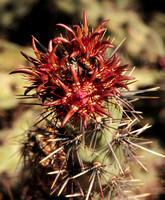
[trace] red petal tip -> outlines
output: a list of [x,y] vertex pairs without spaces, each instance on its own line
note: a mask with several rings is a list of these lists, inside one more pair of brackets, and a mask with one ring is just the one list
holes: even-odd
[[86,13],[84,9],[83,14],[83,33],[85,36],[88,35],[88,27]]
[[73,115],[76,111],[76,107],[72,106],[71,108],[65,117],[61,124],[61,129]]

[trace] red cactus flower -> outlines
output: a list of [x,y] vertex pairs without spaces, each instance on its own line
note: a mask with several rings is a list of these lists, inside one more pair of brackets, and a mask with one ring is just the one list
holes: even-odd
[[[67,123],[69,119],[74,118],[75,120],[82,119],[84,127],[87,128],[87,123],[89,118],[96,120],[97,115],[105,115],[110,117],[112,115],[107,110],[105,103],[109,98],[113,98],[121,96],[120,88],[124,88],[128,89],[127,85],[127,81],[132,79],[132,77],[122,75],[128,65],[121,66],[121,59],[117,59],[117,54],[116,52],[107,58],[105,51],[109,48],[114,49],[113,45],[107,40],[102,39],[103,33],[107,30],[103,27],[109,20],[103,22],[90,32],[88,29],[87,21],[85,12],[84,10],[83,21],[83,27],[81,28],[77,25],[74,26],[75,30],[63,24],[56,24],[62,27],[66,30],[66,37],[61,36],[50,40],[48,48],[45,54],[38,51],[35,42],[36,40],[33,36],[32,41],[33,49],[37,59],[35,59],[22,53],[24,57],[30,61],[33,65],[32,67],[28,67],[20,68],[10,73],[24,73],[28,75],[27,78],[31,80],[32,84],[25,89],[25,96],[31,90],[35,89],[38,99],[42,100],[43,106],[47,106],[51,109],[56,112],[58,116],[62,116],[63,120],[60,127],[62,127]],[[57,55],[58,49],[62,49],[62,55]]]

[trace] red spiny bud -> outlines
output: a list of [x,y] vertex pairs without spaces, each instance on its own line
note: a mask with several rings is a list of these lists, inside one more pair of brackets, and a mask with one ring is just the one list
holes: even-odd
[[[121,95],[120,90],[122,88],[128,89],[127,85],[127,81],[132,79],[132,77],[124,76],[123,73],[128,65],[121,66],[121,59],[117,59],[117,54],[116,52],[107,59],[105,51],[110,48],[113,49],[113,45],[107,40],[102,39],[102,36],[106,29],[102,27],[108,22],[108,20],[103,22],[90,32],[88,28],[86,16],[84,11],[84,18],[83,27],[81,28],[77,25],[74,26],[75,30],[63,24],[56,24],[62,27],[66,30],[66,37],[61,36],[50,40],[48,48],[45,54],[41,53],[37,48],[35,43],[36,39],[32,37],[32,46],[37,58],[37,60],[23,53],[23,56],[31,62],[33,66],[28,68],[26,67],[15,70],[11,73],[16,73],[18,72],[27,74],[32,83],[25,91],[25,95],[31,90],[35,89],[37,97],[42,100],[44,106],[48,106],[55,112],[63,117],[63,120],[61,126],[64,126],[70,118],[75,117],[76,120],[81,117],[85,128],[90,117],[96,120],[97,115],[102,115],[112,116],[108,112],[104,102],[107,102],[109,98],[115,97]],[[59,56],[56,52],[62,47],[63,54]]]

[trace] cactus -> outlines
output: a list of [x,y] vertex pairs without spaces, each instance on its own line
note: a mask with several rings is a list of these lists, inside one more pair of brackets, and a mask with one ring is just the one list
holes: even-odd
[[[22,52],[23,56],[33,64],[29,67],[21,67],[10,73],[23,73],[25,78],[32,84],[26,87],[24,95],[28,98],[39,99],[36,103],[44,108],[40,118],[33,127],[26,132],[26,137],[22,149],[22,156],[24,160],[24,168],[27,181],[24,181],[21,199],[83,199],[87,200],[91,199],[136,199],[147,196],[149,194],[138,194],[138,181],[133,179],[130,169],[132,162],[136,163],[141,169],[146,170],[146,168],[140,160],[138,156],[138,149],[144,150],[163,157],[164,156],[146,148],[144,145],[149,142],[138,136],[145,130],[150,127],[148,124],[137,130],[132,128],[140,118],[140,113],[134,110],[131,100],[137,98],[137,94],[145,91],[129,91],[129,85],[135,81],[127,65],[122,65],[121,60],[117,55],[117,51],[119,46],[115,48],[112,43],[107,39],[103,39],[106,29],[104,27],[108,20],[101,23],[94,30],[89,30],[86,15],[84,10],[83,17],[83,23],[82,27],[75,25],[73,29],[63,24],[56,24],[66,30],[66,37],[62,36],[56,37],[49,42],[48,48],[43,47],[35,37],[32,37],[32,45],[36,58],[29,56]],[[43,50],[42,52],[37,49],[37,43]],[[152,91],[158,88],[154,88],[147,91]],[[112,53],[107,55],[107,51]]]

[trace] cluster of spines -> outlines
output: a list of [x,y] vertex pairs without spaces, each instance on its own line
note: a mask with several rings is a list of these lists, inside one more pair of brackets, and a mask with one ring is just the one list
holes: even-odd
[[[100,155],[95,155],[97,152],[97,147],[88,147],[94,145],[89,145],[88,138],[95,132],[85,132],[86,136],[84,146],[82,146],[82,139],[83,135],[76,131],[68,128],[67,130],[52,126],[52,122],[47,121],[46,127],[39,128],[35,127],[34,129],[27,132],[27,138],[23,147],[22,151],[24,158],[26,170],[30,170],[32,181],[36,177],[35,188],[45,195],[45,199],[50,194],[52,198],[56,197],[70,199],[68,198],[83,199],[106,199],[107,197],[111,199],[115,198],[127,199],[131,194],[134,199],[140,195],[136,195],[137,180],[133,180],[129,172],[129,162],[133,161],[145,170],[147,170],[138,158],[137,148],[141,148],[150,152],[154,153],[140,145],[140,141],[148,143],[137,136],[150,127],[147,125],[140,129],[132,131],[132,127],[136,120],[125,123],[113,133],[109,131],[107,123],[101,123],[95,134],[95,144],[99,139],[99,135],[96,134],[106,128],[112,136],[112,142],[107,141],[111,147],[106,146],[102,147],[106,152],[105,157],[109,157],[107,162],[116,162],[116,163],[106,163],[106,158],[101,159],[97,159]],[[91,155],[94,159],[89,158],[83,159],[82,152],[82,148],[91,148]],[[124,166],[121,162],[122,170],[112,169],[118,165],[112,152],[113,151],[120,163],[124,156]],[[28,190],[27,195],[31,194],[31,189]],[[140,196],[145,197],[146,193]],[[131,192],[135,192],[135,195]]]
[[[76,26],[77,32],[64,24],[57,24],[66,29],[66,37],[57,37],[49,42],[48,49],[45,49],[46,53],[44,54],[38,51],[35,43],[35,39],[33,36],[32,43],[33,49],[37,59],[35,59],[23,53],[22,54],[34,65],[31,67],[23,67],[11,72],[14,73],[22,73],[27,74],[27,78],[31,80],[32,84],[24,91],[26,96],[31,90],[35,91],[35,95],[42,100],[42,105],[47,107],[63,119],[61,126],[62,127],[71,119],[77,121],[81,118],[84,126],[86,129],[89,120],[91,119],[96,121],[98,115],[103,116],[105,115],[111,117],[111,114],[107,111],[107,107],[105,107],[105,102],[107,102],[109,98],[121,97],[121,87],[129,90],[127,85],[129,80],[135,79],[133,77],[124,75],[125,72],[128,65],[121,65],[121,59],[117,59],[117,52],[113,52],[111,56],[106,57],[106,50],[114,48],[110,41],[102,39],[102,34],[107,30],[103,26],[108,22],[106,21],[97,26],[92,32],[89,32],[87,28],[88,27],[85,13],[84,11],[84,21],[82,29],[77,25]],[[62,55],[58,56],[57,50],[62,49]]]
[[[45,194],[52,197],[85,199],[85,200],[113,198],[126,199],[129,195],[136,199],[136,195],[131,194],[131,185],[134,181],[129,173],[129,160],[133,161],[146,170],[145,166],[139,161],[136,149],[139,148],[148,151],[149,150],[137,143],[143,139],[138,138],[139,134],[150,126],[147,125],[137,131],[132,131],[132,127],[136,120],[136,112],[126,97],[125,91],[129,94],[128,83],[135,78],[125,75],[128,65],[121,65],[121,59],[117,59],[117,53],[110,41],[102,39],[106,29],[102,27],[108,22],[108,20],[97,26],[93,31],[89,32],[85,11],[84,13],[82,29],[77,25],[74,26],[75,30],[63,24],[56,24],[66,29],[66,37],[61,36],[49,41],[48,49],[44,48],[45,53],[42,53],[37,49],[34,36],[32,39],[32,46],[37,59],[31,57],[22,52],[23,56],[32,63],[32,67],[22,67],[10,73],[24,73],[26,77],[30,80],[32,84],[26,88],[24,95],[37,98],[42,101],[41,105],[46,107],[42,115],[44,117],[37,124],[45,119],[46,125],[40,128],[35,128],[27,133],[27,139],[22,150],[26,168],[31,168],[31,176],[33,181],[37,177],[36,189],[43,191],[43,195]],[[114,50],[109,57],[106,57],[106,49]],[[131,119],[128,113],[131,113],[135,120]],[[62,54],[60,56],[58,50],[61,49]],[[30,196],[33,195],[29,189]],[[34,94],[29,93],[35,90]],[[150,151],[151,153],[158,154]]]

